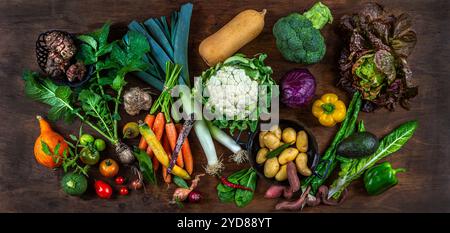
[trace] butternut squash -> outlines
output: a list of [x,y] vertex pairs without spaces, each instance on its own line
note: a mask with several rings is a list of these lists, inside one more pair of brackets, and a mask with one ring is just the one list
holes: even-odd
[[[39,121],[40,129],[40,134],[35,142],[34,149],[34,154],[36,159],[38,163],[46,167],[51,168],[59,167],[62,163],[62,159],[58,159],[58,161],[56,161],[58,157],[62,157],[65,150],[66,152],[69,157],[68,145],[65,141],[63,137],[59,134],[57,132],[53,131],[50,125],[45,119],[40,116],[36,116],[37,120]],[[47,145],[49,151],[43,148],[43,144]],[[59,148],[57,152],[55,152],[56,147],[59,143]]]
[[249,9],[241,12],[219,30],[202,41],[199,47],[199,52],[204,61],[210,66],[213,66],[224,61],[235,53],[245,45],[257,37],[262,31],[264,27],[264,18],[266,13],[266,9],[260,12]]

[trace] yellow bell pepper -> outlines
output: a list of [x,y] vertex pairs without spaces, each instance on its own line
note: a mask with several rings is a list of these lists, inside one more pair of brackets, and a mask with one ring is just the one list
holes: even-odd
[[346,106],[342,101],[338,99],[338,96],[332,93],[328,93],[321,96],[321,98],[317,100],[313,103],[312,112],[315,117],[319,119],[320,124],[327,127],[333,127],[336,123],[341,122],[345,119],[346,113]]

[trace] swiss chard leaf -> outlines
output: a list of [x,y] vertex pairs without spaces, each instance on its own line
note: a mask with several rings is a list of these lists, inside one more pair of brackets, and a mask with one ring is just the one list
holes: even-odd
[[74,115],[73,109],[74,111],[72,96],[72,91],[69,87],[65,86],[58,86],[48,79],[38,79],[39,75],[36,73],[28,71],[24,71],[23,78],[25,81],[25,91],[26,95],[32,99],[46,104],[51,106],[48,116],[50,120],[54,121],[59,119],[63,119],[69,122],[73,119]]
[[332,197],[338,199],[343,190],[354,180],[360,177],[366,170],[374,165],[378,161],[384,158],[397,151],[411,138],[417,127],[417,121],[409,121],[411,122],[404,123],[382,139],[377,150],[373,155],[358,159],[351,159],[346,162],[341,163],[341,169],[339,173],[339,177],[333,182],[328,193],[328,197]]
[[[251,191],[239,189],[238,189],[236,191],[235,198],[235,202],[238,207],[244,207],[249,204],[252,200],[255,192]],[[246,177],[238,182],[242,185],[245,186],[254,190],[256,189],[256,185],[257,177],[256,173],[252,168],[250,173],[246,175]]]

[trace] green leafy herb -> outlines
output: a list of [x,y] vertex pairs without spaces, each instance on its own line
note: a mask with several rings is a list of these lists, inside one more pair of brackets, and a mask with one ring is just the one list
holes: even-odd
[[[219,183],[216,188],[218,193],[218,197],[221,202],[233,202],[239,207],[243,207],[250,203],[253,198],[253,192],[248,190],[236,189],[229,187],[221,183]],[[254,190],[256,189],[256,184],[257,178],[256,171],[252,168],[244,169],[237,172],[231,175],[227,178],[229,182],[242,185],[251,189]]]
[[358,159],[351,159],[346,162],[341,163],[341,169],[339,173],[339,178],[336,179],[331,186],[329,191],[328,196],[337,199],[339,198],[342,191],[354,180],[360,177],[366,170],[374,165],[378,161],[384,158],[397,151],[411,138],[417,127],[417,121],[411,121],[401,125],[386,136],[380,141],[379,147],[373,155],[366,157]]
[[145,151],[141,150],[135,150],[134,153],[134,155],[138,161],[140,170],[141,171],[143,176],[146,181],[152,184],[156,184],[156,177],[153,168],[152,162],[151,160],[148,156]]

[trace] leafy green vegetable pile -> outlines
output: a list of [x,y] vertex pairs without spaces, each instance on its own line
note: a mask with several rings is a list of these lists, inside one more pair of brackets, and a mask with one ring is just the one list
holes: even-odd
[[243,207],[249,204],[253,198],[256,187],[257,176],[256,171],[252,168],[244,169],[233,174],[228,177],[228,181],[232,183],[241,185],[249,188],[254,191],[238,189],[227,186],[222,183],[218,184],[217,188],[219,200],[223,202],[235,202],[236,206]]

